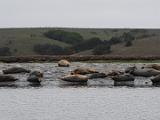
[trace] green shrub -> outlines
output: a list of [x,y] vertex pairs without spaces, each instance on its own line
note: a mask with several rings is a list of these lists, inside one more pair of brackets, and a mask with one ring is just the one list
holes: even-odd
[[1,49],[0,47],[0,56],[10,56],[11,55],[10,48],[6,47],[2,47]]
[[121,35],[120,37],[112,37],[109,41],[108,43],[111,45],[113,45],[123,42],[122,39]]
[[135,38],[131,33],[124,33],[122,36],[123,41],[125,42],[125,46],[127,47],[132,46],[132,41],[136,39]]
[[44,35],[49,38],[61,41],[66,43],[73,44],[77,44],[79,42],[83,41],[83,37],[78,33],[74,32],[69,32],[62,30],[50,30],[52,31],[45,32]]
[[96,55],[101,55],[111,53],[111,47],[108,43],[108,46],[107,44],[105,45],[99,45],[93,50],[93,54]]
[[132,41],[126,41],[125,46],[125,47],[129,47],[132,46]]
[[69,48],[62,48],[58,46],[49,44],[38,44],[36,45],[35,45],[33,49],[34,49],[35,52],[41,55],[67,55],[75,53],[73,52],[75,51]]
[[73,47],[74,50],[76,50],[76,52],[82,51],[95,48],[97,45],[103,44],[103,41],[98,38],[94,37],[96,38],[92,38],[88,40],[82,42],[74,46]]
[[124,42],[127,41],[131,41],[135,39],[135,38],[132,34],[128,32],[129,33],[124,33],[122,36],[122,38]]
[[34,46],[34,51],[39,54],[42,55],[62,55],[63,53],[63,49],[60,47],[55,45],[45,44],[38,44]]

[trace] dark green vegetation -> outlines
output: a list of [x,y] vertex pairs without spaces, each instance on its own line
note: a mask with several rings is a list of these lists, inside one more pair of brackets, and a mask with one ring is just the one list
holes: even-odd
[[133,55],[138,56],[155,55],[159,55],[160,51],[160,30],[156,29],[90,29],[70,28],[19,28],[15,29],[0,29],[0,56],[7,56],[12,55],[16,56],[33,55],[69,55],[67,54],[74,55],[94,55],[92,54],[99,55],[119,55],[126,56]]
[[0,56],[10,56],[11,54],[10,49],[7,47],[1,47],[0,50]]
[[62,30],[49,30],[49,31],[44,33],[44,35],[48,38],[57,40],[63,42],[70,44],[77,44],[79,42],[83,41],[83,37],[78,33],[74,32],[69,32]]

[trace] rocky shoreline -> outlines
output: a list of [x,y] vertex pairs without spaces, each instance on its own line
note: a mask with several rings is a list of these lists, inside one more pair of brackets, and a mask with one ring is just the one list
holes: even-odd
[[74,62],[70,62],[66,60],[62,60],[56,63],[21,63],[1,63],[1,68],[2,72],[0,75],[0,86],[4,86],[5,85],[7,86],[11,84],[12,85],[25,86],[26,84],[30,86],[40,86],[46,84],[51,87],[54,84],[59,83],[56,85],[60,85],[64,86],[67,82],[67,85],[84,85],[88,86],[93,85],[107,86],[111,84],[111,86],[142,86],[140,85],[146,86],[150,85],[151,86],[160,86],[160,64],[147,63],[147,64],[138,63],[134,64],[134,63],[129,64],[125,63],[96,63]]
[[[75,69],[69,73],[69,75],[64,76],[66,77],[61,78],[61,80],[69,82],[79,83],[83,83],[86,82],[86,84],[88,80],[93,79],[101,78],[106,79],[111,79],[115,82],[113,83],[120,82],[125,82],[134,81],[136,77],[147,77],[151,80],[153,85],[160,85],[160,65],[156,64],[152,64],[146,65],[144,63],[144,65],[140,67],[135,65],[130,67],[128,67],[124,70],[115,70],[117,69],[107,72],[109,73],[100,72],[93,68],[81,67]],[[66,66],[64,67],[69,67],[68,65],[69,61],[65,60],[63,60],[64,62],[62,63],[63,67],[66,63]]]

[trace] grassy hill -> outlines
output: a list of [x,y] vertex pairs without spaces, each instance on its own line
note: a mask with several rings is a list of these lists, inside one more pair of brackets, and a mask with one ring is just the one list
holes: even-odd
[[[96,37],[102,40],[103,41],[108,41],[113,37],[118,37],[124,34],[124,33],[131,32],[133,36],[134,34],[135,40],[133,40],[132,45],[128,47],[125,47],[124,43],[119,43],[111,46],[111,52],[108,54],[115,55],[158,55],[160,52],[160,30],[158,29],[144,29],[146,30],[138,29],[91,29],[71,28],[17,28],[13,29],[0,29],[0,48],[4,47],[8,47],[10,49],[11,55],[18,56],[31,55],[35,55],[39,54],[37,53],[33,49],[35,45],[40,44],[49,44],[59,46],[63,48],[74,46],[72,44],[66,43],[59,40],[52,39],[45,36],[44,33],[49,31],[52,30],[62,30],[70,32],[74,32],[78,33],[82,36],[84,40],[87,40]],[[80,51],[76,53],[73,54],[78,55],[84,55],[93,54],[93,49],[83,50],[85,51]],[[77,41],[78,44],[81,41]]]

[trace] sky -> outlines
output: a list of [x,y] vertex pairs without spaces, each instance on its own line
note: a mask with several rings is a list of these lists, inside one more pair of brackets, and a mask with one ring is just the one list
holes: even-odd
[[160,28],[160,0],[0,0],[0,28],[4,28],[25,27],[69,27],[90,28]]

